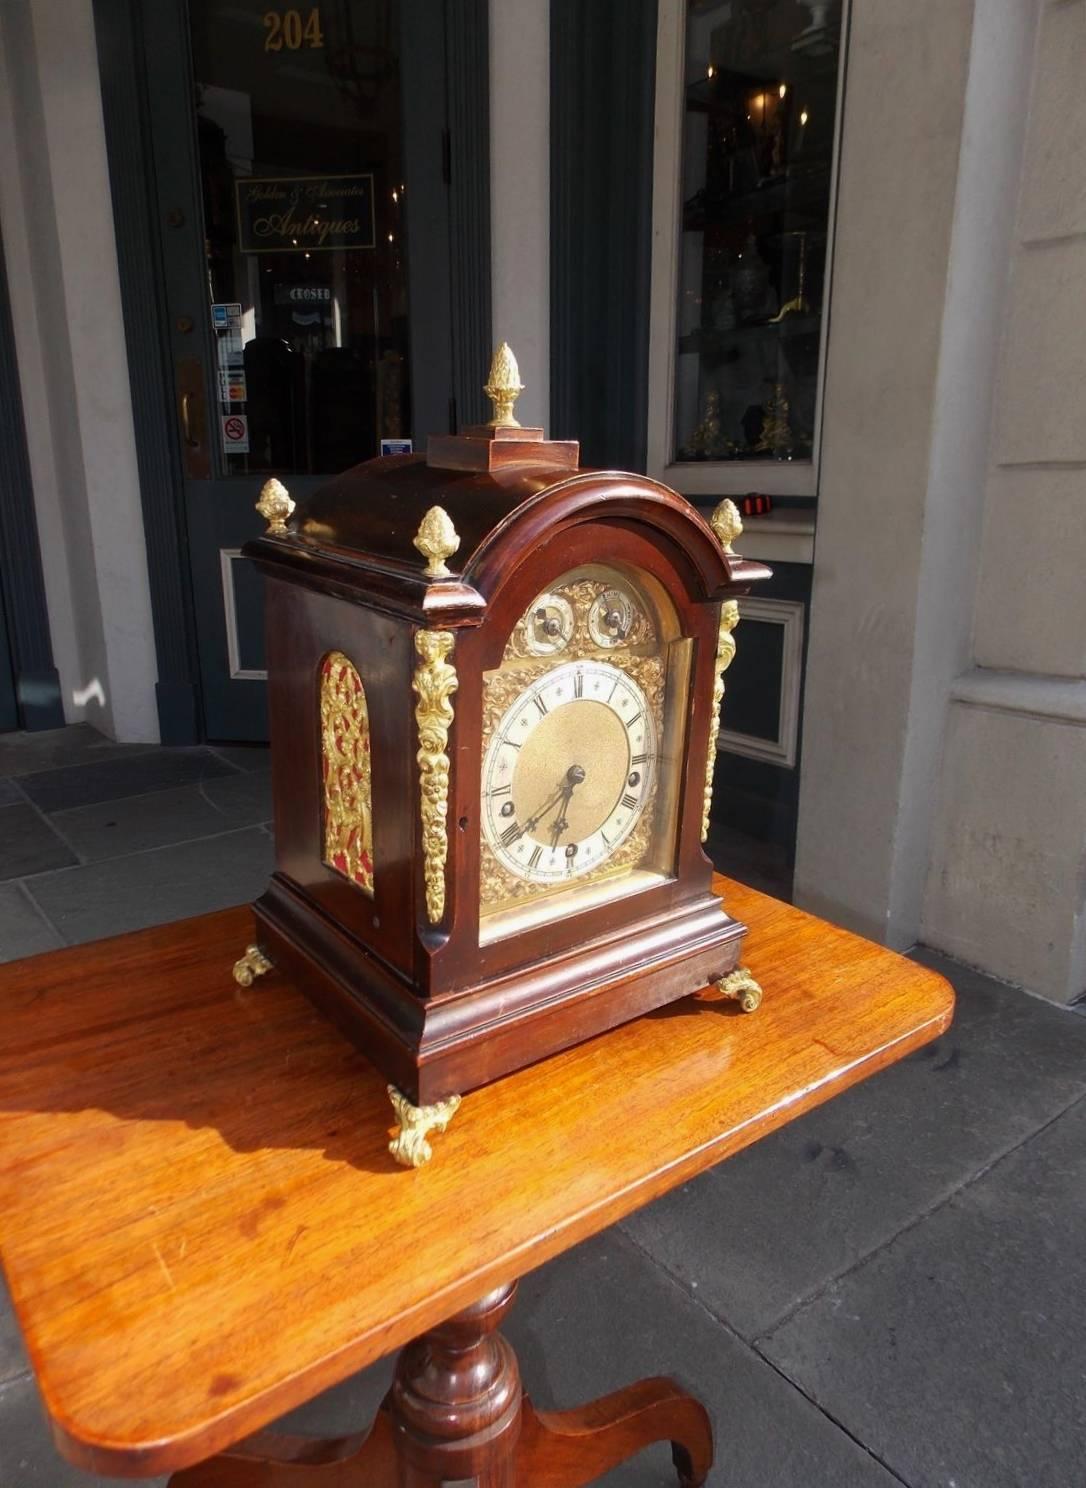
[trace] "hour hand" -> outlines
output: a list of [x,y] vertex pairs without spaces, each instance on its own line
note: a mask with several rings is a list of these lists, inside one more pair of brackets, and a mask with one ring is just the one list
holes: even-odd
[[561,803],[558,816],[553,824],[551,832],[551,850],[556,850],[562,835],[568,828],[569,824],[564,812],[571,801],[574,789],[585,780],[585,770],[579,765],[572,765],[566,773],[565,781],[561,789]]
[[552,851],[556,850],[562,835],[569,827],[568,820],[564,814],[572,795],[572,787],[567,787],[563,792],[559,813],[554,822],[551,829],[551,847]]

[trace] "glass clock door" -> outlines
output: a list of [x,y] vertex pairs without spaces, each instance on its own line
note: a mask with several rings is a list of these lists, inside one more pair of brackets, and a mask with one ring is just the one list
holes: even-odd
[[674,608],[658,583],[625,568],[591,564],[562,575],[533,600],[511,634],[500,666],[484,676],[480,868],[481,937],[484,943],[548,919],[580,911],[664,881],[674,870],[678,780],[692,643],[679,634]]

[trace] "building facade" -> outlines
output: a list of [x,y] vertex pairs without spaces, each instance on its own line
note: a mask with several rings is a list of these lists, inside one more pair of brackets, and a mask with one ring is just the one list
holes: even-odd
[[649,470],[707,509],[724,495],[769,497],[773,509],[749,519],[743,549],[776,569],[770,592],[747,604],[725,707],[716,793],[720,819],[794,859],[796,901],[896,947],[922,940],[1061,1002],[1086,990],[1086,528],[1079,388],[1086,259],[1086,0],[600,0],[343,1],[295,8],[209,0],[9,0],[0,13],[0,212],[7,304],[0,303],[0,450],[7,488],[0,524],[0,727],[86,720],[120,740],[257,739],[264,733],[259,589],[240,554],[261,480],[278,473],[297,494],[392,439],[421,438],[477,417],[491,339],[513,343],[526,385],[522,414],[582,443],[586,462]]

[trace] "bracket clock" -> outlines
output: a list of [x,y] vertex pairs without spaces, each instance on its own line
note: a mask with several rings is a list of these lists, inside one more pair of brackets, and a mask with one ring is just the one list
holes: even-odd
[[738,961],[745,928],[722,909],[705,852],[723,676],[735,650],[736,599],[770,571],[733,553],[741,522],[732,502],[722,502],[708,524],[681,495],[640,475],[579,469],[579,446],[518,425],[512,410],[521,382],[511,351],[497,351],[486,390],[495,407],[491,424],[429,440],[427,455],[375,458],[333,480],[296,508],[278,481],[267,482],[258,505],[269,528],[244,550],[264,573],[277,868],[255,910],[255,939],[234,970],[244,984],[274,964],[295,981],[385,1073],[400,1127],[392,1155],[416,1166],[430,1155],[427,1132],[444,1129],[464,1091],[715,982],[750,1011],[762,994]]

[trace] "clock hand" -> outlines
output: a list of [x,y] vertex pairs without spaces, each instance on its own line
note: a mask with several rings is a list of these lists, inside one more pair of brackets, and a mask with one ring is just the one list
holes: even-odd
[[[567,770],[565,779],[547,797],[537,811],[524,822],[511,840],[515,841],[529,832],[535,830],[543,819],[557,806],[561,803],[557,825],[559,834],[569,826],[564,817],[564,810],[568,803],[574,788],[586,777],[583,768],[576,764]],[[558,845],[556,838],[551,847]]]
[[585,777],[585,773],[581,766],[573,765],[566,773],[566,777],[546,799],[534,814],[526,820],[519,835],[530,830],[534,830],[542,820],[564,797],[568,797],[575,785],[581,783]]
[[518,836],[535,829],[541,821],[558,802],[565,788],[560,784],[545,800],[538,810],[530,817],[526,821],[521,828]]
[[579,784],[583,782],[586,773],[580,765],[573,765],[567,772],[566,783],[562,791],[562,804],[551,830],[551,850],[555,851],[562,835],[568,828],[569,824],[565,812],[569,805],[574,791]]

